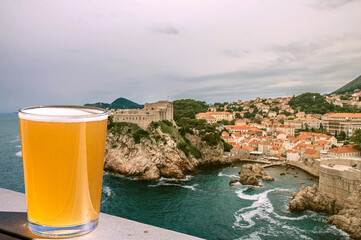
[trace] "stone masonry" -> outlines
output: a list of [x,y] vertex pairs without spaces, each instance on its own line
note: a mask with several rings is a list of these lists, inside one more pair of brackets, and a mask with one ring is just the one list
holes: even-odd
[[127,122],[134,123],[140,126],[141,128],[146,129],[152,121],[157,122],[157,121],[168,120],[173,122],[173,102],[169,101],[159,101],[155,103],[145,103],[145,104],[143,109],[119,109],[113,114],[114,118],[114,122]]

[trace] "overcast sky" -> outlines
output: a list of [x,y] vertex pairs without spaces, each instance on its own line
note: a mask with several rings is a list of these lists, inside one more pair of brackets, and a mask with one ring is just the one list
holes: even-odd
[[333,91],[361,74],[361,1],[353,0],[186,0],[79,0],[73,1],[45,0],[0,0],[0,112],[14,111],[21,107],[32,105],[57,104],[71,104],[80,105],[90,102],[110,102],[119,97],[124,97],[139,103],[168,99],[192,98],[209,102],[242,100],[258,97],[290,96],[308,91],[326,93]]

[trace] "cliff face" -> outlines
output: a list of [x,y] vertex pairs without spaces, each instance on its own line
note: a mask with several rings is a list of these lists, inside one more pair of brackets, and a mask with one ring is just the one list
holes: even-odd
[[317,184],[312,187],[302,186],[300,190],[295,194],[289,205],[290,211],[295,212],[301,212],[306,210],[310,210],[318,212],[322,212],[331,215],[328,220],[328,223],[332,224],[346,232],[349,233],[352,239],[361,239],[361,192],[355,192],[346,200],[344,205],[342,209],[338,208],[336,202],[337,200],[319,191]]
[[184,152],[177,147],[177,140],[169,134],[165,134],[158,127],[152,134],[159,137],[157,141],[155,138],[142,138],[139,143],[135,143],[133,138],[129,135],[108,133],[106,146],[104,170],[111,173],[123,176],[133,177],[145,180],[153,180],[161,177],[182,179],[187,175],[196,174],[198,166],[208,164],[224,164],[229,163],[228,159],[224,157],[223,149],[219,146],[215,147],[210,147],[197,136],[188,135],[190,142],[201,152],[202,157],[197,159],[190,155],[186,156]]

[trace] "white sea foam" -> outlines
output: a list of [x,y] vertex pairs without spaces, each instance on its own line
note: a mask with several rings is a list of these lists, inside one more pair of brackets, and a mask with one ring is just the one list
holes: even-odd
[[258,217],[262,219],[266,220],[272,224],[276,224],[279,222],[270,216],[272,212],[273,214],[274,208],[267,194],[274,191],[289,191],[286,189],[279,189],[277,188],[268,190],[258,194],[250,195],[244,193],[249,187],[245,187],[235,192],[241,199],[248,200],[252,200],[254,201],[252,205],[248,207],[245,207],[239,210],[234,214],[236,221],[234,224],[235,227],[244,228],[249,228],[255,225],[254,218]]
[[162,181],[160,181],[156,184],[152,185],[148,185],[148,187],[152,187],[167,186],[175,186],[184,188],[194,190],[192,191],[196,191],[196,188],[194,187],[198,186],[198,184],[190,185],[192,186],[187,185],[183,185],[174,183],[169,183]]
[[21,148],[21,145],[18,145],[15,147],[20,148]]
[[48,122],[62,122],[66,123],[73,122],[82,122],[99,121],[107,119],[107,114],[100,110],[93,109],[89,108],[80,108],[50,107],[41,107],[37,108],[33,108],[20,110],[22,111],[18,113],[19,118],[33,121]]
[[17,151],[15,155],[18,157],[22,157],[22,151],[19,151],[18,153]]
[[20,138],[16,138],[18,139],[11,140],[10,143],[17,142],[21,141],[20,140]]
[[189,181],[192,177],[191,175],[187,175],[184,179],[168,178],[160,177],[158,181],[165,181],[176,182]]
[[110,197],[112,193],[111,189],[107,186],[105,186],[104,188],[103,186],[102,192],[108,197]]
[[218,176],[223,177],[223,176],[231,178],[239,178],[239,176],[233,174],[227,175],[229,174],[225,174],[221,172],[220,173],[219,171]]

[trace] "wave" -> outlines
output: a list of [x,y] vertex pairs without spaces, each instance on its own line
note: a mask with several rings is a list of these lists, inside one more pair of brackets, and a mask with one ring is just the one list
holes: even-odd
[[[327,232],[331,234],[337,232],[343,232],[335,228],[330,227],[320,229],[316,227],[311,230],[304,230],[292,225],[288,224],[291,221],[297,221],[309,218],[315,220],[318,216],[320,222],[325,221],[323,216],[313,212],[307,212],[301,216],[298,215],[294,216],[288,212],[288,216],[281,216],[274,211],[274,207],[268,195],[269,193],[274,192],[276,193],[293,192],[289,189],[284,189],[278,188],[270,189],[260,193],[252,195],[246,194],[251,187],[245,186],[241,186],[243,187],[235,192],[240,199],[253,201],[252,205],[247,207],[242,208],[235,212],[234,216],[236,220],[233,225],[233,228],[242,231],[244,229],[249,229],[254,227],[254,231],[238,239],[267,239],[271,231],[273,237],[280,236],[290,238],[296,236],[300,239],[312,239],[312,236],[319,234],[321,230],[323,233]],[[254,226],[260,221],[269,223],[267,224]],[[283,208],[287,209],[289,207],[283,204]]]
[[15,147],[20,148],[21,148],[21,145],[18,145]]
[[239,178],[239,176],[238,175],[230,174],[230,175],[222,173],[223,172],[219,172],[218,175],[218,176],[223,177],[223,176],[231,178]]
[[17,151],[15,155],[18,157],[22,157],[22,151],[19,151],[18,153]]
[[110,197],[112,195],[112,191],[111,191],[110,187],[106,186],[102,188],[102,192],[108,197]]
[[16,139],[10,141],[10,143],[17,142],[21,141],[20,136],[16,136]]
[[175,186],[184,188],[189,189],[193,190],[191,191],[196,191],[196,188],[194,187],[198,186],[198,184],[190,185],[192,186],[187,185],[183,185],[174,183],[169,183],[162,181],[160,181],[156,184],[152,185],[148,185],[148,187],[152,187],[167,186]]
[[168,178],[161,177],[158,181],[166,181],[175,182],[179,182],[190,181],[192,177],[191,175],[187,175],[184,179]]

